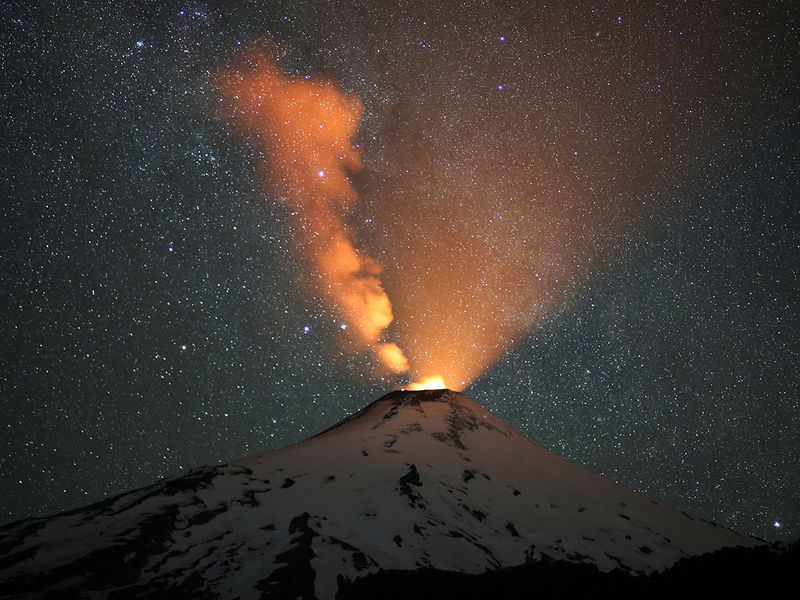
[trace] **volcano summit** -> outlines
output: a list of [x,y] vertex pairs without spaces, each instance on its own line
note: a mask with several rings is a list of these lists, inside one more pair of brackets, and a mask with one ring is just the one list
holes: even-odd
[[94,592],[101,597],[334,598],[342,578],[355,579],[382,570],[436,569],[476,573],[545,559],[594,564],[598,569],[646,573],[667,569],[679,559],[731,546],[754,546],[762,543],[635,493],[548,452],[462,394],[448,390],[392,392],[332,428],[293,446],[211,467],[204,467],[77,510],[13,523],[0,529],[0,588],[5,593],[26,595],[50,591],[60,596]]

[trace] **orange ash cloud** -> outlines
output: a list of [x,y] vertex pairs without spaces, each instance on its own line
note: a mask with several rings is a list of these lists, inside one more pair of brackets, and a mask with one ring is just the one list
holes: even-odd
[[271,187],[292,207],[295,218],[293,230],[298,249],[311,260],[319,278],[319,292],[339,310],[352,336],[362,348],[368,348],[391,372],[402,373],[408,369],[408,362],[402,350],[395,343],[383,341],[386,329],[393,321],[392,306],[380,280],[381,264],[354,248],[344,220],[359,198],[347,174],[361,167],[360,155],[353,142],[362,112],[361,103],[356,96],[344,93],[333,81],[320,79],[308,80],[281,73],[275,63],[261,51],[252,51],[247,58],[247,68],[227,71],[221,79],[222,87],[239,123],[265,150],[266,169]]

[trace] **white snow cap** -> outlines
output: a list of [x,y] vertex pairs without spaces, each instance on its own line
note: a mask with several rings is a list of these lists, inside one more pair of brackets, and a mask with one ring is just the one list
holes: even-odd
[[226,465],[202,468],[70,513],[12,524],[1,529],[2,540],[18,538],[10,553],[22,557],[0,573],[0,585],[22,581],[31,573],[42,573],[38,583],[50,590],[101,589],[101,575],[83,565],[72,573],[68,566],[87,554],[108,552],[126,565],[146,588],[187,592],[199,585],[221,597],[259,598],[267,590],[279,597],[295,597],[307,590],[322,599],[335,597],[338,577],[356,578],[383,569],[412,569],[424,567],[475,573],[546,558],[594,564],[605,572],[616,568],[642,572],[666,569],[681,557],[705,553],[722,547],[763,543],[633,492],[545,450],[461,393],[445,390],[392,392],[330,429],[290,447],[237,460]]

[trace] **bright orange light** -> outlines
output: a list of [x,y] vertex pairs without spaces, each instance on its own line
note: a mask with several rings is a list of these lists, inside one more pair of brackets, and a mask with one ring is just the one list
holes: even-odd
[[441,376],[438,375],[425,378],[420,382],[408,384],[407,390],[430,390],[443,389],[447,388],[444,378]]
[[402,350],[395,343],[380,343],[377,347],[377,353],[382,363],[390,370],[395,373],[403,373],[407,371],[409,367],[408,361]]

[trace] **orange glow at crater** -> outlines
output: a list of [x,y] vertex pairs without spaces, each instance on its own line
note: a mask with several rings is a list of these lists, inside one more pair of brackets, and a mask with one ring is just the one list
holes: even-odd
[[439,375],[427,377],[420,382],[411,383],[407,387],[408,390],[431,390],[444,389],[448,387],[443,377]]

